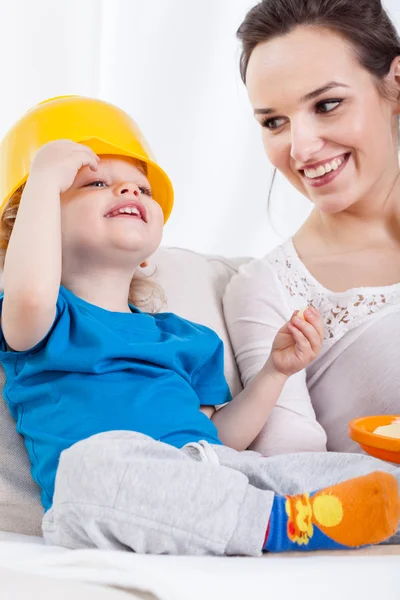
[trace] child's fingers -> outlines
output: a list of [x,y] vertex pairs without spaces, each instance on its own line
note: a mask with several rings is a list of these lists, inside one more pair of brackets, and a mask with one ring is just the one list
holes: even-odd
[[291,322],[296,328],[300,330],[307,339],[314,353],[318,353],[320,349],[321,345],[321,338],[319,333],[315,327],[310,323],[306,321],[295,316]]
[[318,310],[311,306],[304,311],[304,318],[316,328],[322,342],[324,339],[324,329],[323,324],[322,317]]
[[93,171],[97,171],[100,159],[95,153],[88,148],[86,148],[80,152],[77,152],[77,157],[78,155],[81,162],[81,167],[87,166]]
[[92,150],[88,148],[85,150],[87,150],[86,154],[88,162],[87,163],[91,170],[96,171],[98,168],[100,160],[99,156],[92,151]]
[[94,172],[98,170],[98,163],[96,162],[94,163],[90,163],[90,164],[88,163],[89,168],[93,171],[94,171]]
[[301,352],[305,354],[305,353],[309,352],[311,348],[310,344],[308,340],[302,332],[293,324],[290,321],[288,324],[288,328],[290,331],[297,346]]
[[83,166],[89,166],[93,170],[97,170],[100,161],[100,157],[90,148],[82,144],[73,143],[72,149],[73,153],[80,155],[82,159]]

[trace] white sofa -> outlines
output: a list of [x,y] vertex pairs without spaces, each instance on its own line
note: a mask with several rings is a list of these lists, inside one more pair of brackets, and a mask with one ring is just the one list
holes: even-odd
[[[384,547],[348,553],[283,556],[267,556],[262,559],[236,558],[155,557],[121,553],[110,553],[93,550],[76,552],[44,546],[40,538],[42,510],[37,487],[31,478],[26,450],[1,395],[0,397],[0,600],[28,599],[119,600],[126,598],[158,598],[168,600],[195,600],[199,598],[231,600],[244,597],[280,598],[362,598],[361,588],[366,599],[383,592],[388,600],[400,598],[400,551],[398,547]],[[171,248],[158,250],[148,269],[166,292],[167,302],[165,309],[213,328],[225,343],[225,373],[233,394],[240,392],[241,385],[224,321],[222,310],[222,297],[228,281],[246,259],[227,259],[203,256],[189,251]],[[350,595],[349,586],[358,578],[358,593]],[[0,389],[4,384],[4,375],[0,382]]]

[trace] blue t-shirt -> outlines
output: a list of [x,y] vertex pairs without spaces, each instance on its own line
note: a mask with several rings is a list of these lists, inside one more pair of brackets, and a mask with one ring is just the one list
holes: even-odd
[[213,444],[220,444],[215,424],[199,410],[200,405],[218,405],[231,400],[229,389],[223,374],[223,343],[211,329],[190,322],[170,313],[151,315],[132,307],[130,313],[111,312],[88,303],[61,286],[58,299],[55,322],[47,336],[34,348],[25,352],[8,351],[3,335],[0,341],[0,358],[6,373],[5,399],[17,425],[17,431],[23,435],[32,466],[32,476],[42,489],[41,499],[46,511],[52,503],[57,465],[61,452],[77,442],[98,433],[113,430],[132,430],[177,447],[193,441],[205,440]]

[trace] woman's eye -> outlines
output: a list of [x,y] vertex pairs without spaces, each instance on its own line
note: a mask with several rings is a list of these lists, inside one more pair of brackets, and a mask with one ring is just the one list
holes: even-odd
[[267,128],[265,129],[273,130],[277,129],[283,125],[286,121],[286,119],[281,117],[276,117],[272,118],[269,118],[262,122],[262,127]]
[[141,194],[146,195],[150,197],[152,196],[152,192],[151,192],[150,188],[149,188],[145,186],[139,186],[138,188]]
[[337,108],[342,102],[342,100],[340,99],[334,99],[332,100],[324,101],[317,104],[316,108],[317,112],[322,113],[327,113],[331,112]]

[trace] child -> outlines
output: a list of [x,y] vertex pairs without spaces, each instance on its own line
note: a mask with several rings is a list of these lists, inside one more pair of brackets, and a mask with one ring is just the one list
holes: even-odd
[[231,400],[223,373],[223,346],[215,332],[170,314],[143,314],[135,305],[136,272],[160,244],[163,226],[170,213],[173,200],[170,180],[152,159],[137,127],[123,111],[101,101],[78,97],[65,97],[50,100],[32,109],[11,130],[2,144],[0,157],[3,191],[2,235],[5,254],[4,291],[1,307],[2,348],[0,356],[6,372],[5,398],[28,448],[34,478],[40,487],[44,510],[44,535],[48,542],[76,548],[88,546],[128,548],[138,552],[240,554],[301,549],[356,547],[385,540],[396,532],[400,511],[398,484],[394,475],[377,472],[308,494],[283,497],[272,492],[277,487],[269,461],[254,453],[234,452],[246,449],[263,427],[288,377],[303,368],[319,353],[323,337],[320,315],[310,307],[302,320],[296,314],[279,332],[263,369],[246,390]]

